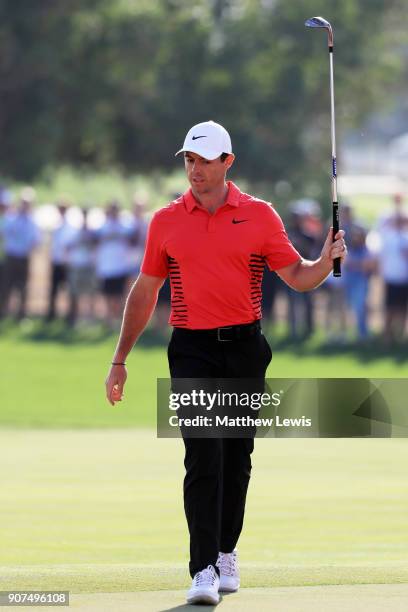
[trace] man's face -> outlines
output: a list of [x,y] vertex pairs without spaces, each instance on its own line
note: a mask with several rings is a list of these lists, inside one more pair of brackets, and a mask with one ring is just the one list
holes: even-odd
[[30,211],[31,207],[31,203],[29,200],[25,199],[21,199],[20,204],[20,213],[24,215],[28,214]]
[[401,194],[395,194],[393,198],[394,202],[394,204],[397,210],[403,207],[403,202],[404,204],[403,197]]
[[111,203],[108,207],[106,211],[106,215],[109,219],[113,220],[117,220],[119,217],[119,208],[117,204],[115,203]]
[[199,195],[210,193],[221,186],[225,180],[225,176],[227,171],[234,161],[234,157],[231,153],[223,162],[220,157],[214,160],[208,160],[195,153],[187,152],[184,155],[185,167],[188,179],[193,191]]

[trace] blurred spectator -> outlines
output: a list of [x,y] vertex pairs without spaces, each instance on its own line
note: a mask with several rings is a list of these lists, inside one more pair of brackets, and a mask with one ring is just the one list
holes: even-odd
[[[70,296],[70,306],[67,318],[67,322],[71,325],[75,324],[79,315],[92,320],[94,317],[94,301],[97,288],[95,272],[95,239],[94,234],[88,226],[88,211],[82,208],[82,225],[79,229],[73,230],[67,244],[68,283]],[[87,297],[87,303],[83,298]]]
[[348,229],[348,236],[347,240],[348,248],[348,256],[343,269],[342,273],[344,277],[344,284],[347,302],[353,313],[357,329],[357,335],[359,340],[365,340],[368,336],[367,315],[367,299],[369,287],[369,279],[371,275],[376,269],[376,260],[366,245],[367,231],[363,225],[353,222]]
[[401,340],[404,336],[405,325],[407,316],[408,300],[408,217],[396,214],[385,221],[382,226],[380,237],[381,244],[379,256],[379,268],[385,284],[385,317],[384,338],[387,343]]
[[[325,328],[328,340],[332,343],[338,343],[343,344],[347,339],[347,317],[348,311],[347,307],[346,282],[344,270],[342,270],[342,277],[335,277],[331,274],[322,285],[322,289],[326,292],[327,297],[325,319]],[[343,201],[339,208],[340,222],[340,226],[345,232],[345,239],[348,246],[349,240],[356,222],[354,219],[353,209],[352,205],[348,202]]]
[[352,205],[348,202],[342,202],[339,208],[339,222],[340,228],[345,231],[345,237],[347,241],[349,239],[355,221],[354,216],[353,209]]
[[285,291],[285,286],[284,284],[276,273],[271,271],[265,266],[262,282],[262,317],[266,324],[274,321],[275,317],[274,309],[276,298],[279,292]]
[[387,226],[388,222],[393,220],[396,218],[404,218],[408,220],[408,210],[405,205],[403,196],[401,193],[397,193],[392,196],[392,210],[390,211],[388,210],[385,214],[381,216],[377,224],[377,230],[381,231],[384,226]]
[[4,230],[3,230],[6,218],[6,214],[11,200],[11,195],[9,191],[3,187],[0,186],[0,290],[2,289],[2,285],[4,272],[5,250],[4,245]]
[[315,245],[315,251],[313,252],[320,254],[320,243],[323,230],[323,225],[321,219],[321,212],[319,203],[317,201],[310,198],[303,198],[293,203],[291,207],[292,211],[301,218],[303,233],[307,236],[311,237],[318,241]]
[[131,230],[119,219],[119,206],[115,201],[108,205],[106,212],[106,220],[102,227],[94,233],[97,241],[96,264],[97,277],[100,283],[100,288],[105,300],[106,310],[106,322],[112,329],[120,323],[128,270],[130,239]]
[[145,205],[134,198],[133,205],[133,215],[130,227],[130,243],[128,249],[128,256],[129,260],[128,269],[128,274],[127,293],[130,289],[139,274],[142,260],[144,252],[148,223],[145,216]]
[[[328,315],[327,325],[330,330],[331,340],[335,342],[342,342],[346,341],[346,333],[348,326],[348,310],[350,309],[356,321],[358,334],[358,326],[355,308],[357,308],[358,296],[362,299],[363,293],[363,283],[361,283],[360,292],[356,288],[353,292],[353,274],[348,277],[347,271],[343,270],[341,278],[330,277],[325,283],[331,292],[330,306],[329,313],[334,312],[338,314],[331,319]],[[340,226],[345,232],[345,237],[348,247],[353,235],[360,235],[364,226],[354,218],[354,210],[351,203],[343,200],[339,208],[340,222]],[[363,241],[366,243],[366,234]]]
[[40,242],[40,231],[31,216],[31,208],[36,194],[32,188],[25,188],[22,192],[19,206],[16,210],[5,217],[2,230],[3,235],[5,256],[2,285],[0,296],[0,318],[8,314],[10,296],[15,291],[19,298],[19,304],[16,317],[20,320],[26,316],[27,285],[28,280],[30,257],[34,249]]
[[[291,205],[291,217],[288,226],[288,235],[294,246],[305,259],[315,259],[319,254],[322,243],[322,225],[319,217],[320,213],[320,207],[316,201],[308,199],[302,199]],[[313,292],[298,292],[285,285],[288,297],[288,314],[290,335],[292,339],[306,338],[313,334],[314,328],[313,305]]]
[[69,206],[67,202],[61,201],[58,205],[58,211],[60,215],[60,226],[52,233],[51,254],[51,270],[50,289],[49,294],[47,320],[51,321],[55,318],[56,300],[58,291],[66,286],[67,282],[67,268],[68,246],[70,240],[73,234],[74,229],[66,220],[66,213]]

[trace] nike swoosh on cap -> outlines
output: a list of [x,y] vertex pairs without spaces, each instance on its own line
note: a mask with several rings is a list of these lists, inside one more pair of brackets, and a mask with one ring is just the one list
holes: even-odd
[[207,137],[206,135],[200,135],[198,136],[192,136],[192,140],[195,140],[200,138]]
[[233,224],[237,224],[249,221],[248,219],[240,220],[236,220],[234,217],[232,221]]

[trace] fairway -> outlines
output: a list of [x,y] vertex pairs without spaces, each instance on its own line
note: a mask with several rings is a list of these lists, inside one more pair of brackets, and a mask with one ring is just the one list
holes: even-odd
[[[0,496],[0,589],[65,589],[73,593],[132,593],[140,591],[180,590],[178,597],[172,595],[169,600],[180,605],[189,582],[187,569],[188,543],[182,504],[182,443],[178,440],[157,440],[152,430],[64,430],[0,430],[0,459],[4,476]],[[408,583],[408,544],[406,468],[408,456],[408,445],[404,439],[294,440],[257,439],[253,460],[254,470],[249,493],[245,528],[239,544],[243,586],[247,588]],[[166,598],[158,598],[161,607],[150,609],[165,609]]]
[[[91,328],[63,338],[34,324],[12,329],[3,336],[3,369],[0,453],[3,477],[0,493],[0,589],[70,590],[72,609],[95,611],[127,610],[154,611],[198,609],[183,604],[190,579],[188,572],[188,537],[182,501],[183,447],[181,440],[156,439],[155,378],[168,376],[165,346],[147,332],[143,341],[128,358],[129,377],[123,402],[112,408],[104,398],[104,380],[116,338]],[[239,545],[242,585],[241,594],[222,597],[221,610],[276,610],[287,612],[381,611],[392,600],[392,611],[406,610],[408,575],[408,543],[406,470],[408,446],[405,439],[257,439],[244,529]],[[405,353],[388,354],[370,350],[333,352],[315,340],[295,348],[273,340],[274,357],[267,374],[273,377],[337,377],[404,377],[406,366]]]

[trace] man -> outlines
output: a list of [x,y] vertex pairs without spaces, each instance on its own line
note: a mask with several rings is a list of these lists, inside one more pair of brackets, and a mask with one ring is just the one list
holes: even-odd
[[128,260],[127,281],[127,292],[128,292],[139,274],[144,252],[145,243],[147,234],[148,222],[146,218],[145,204],[137,199],[135,195],[132,205],[132,217],[129,229],[129,245],[127,253]]
[[8,190],[1,186],[0,187],[0,291],[4,290],[3,289],[3,279],[5,258],[4,241],[4,229],[6,221],[8,208],[10,203],[11,198],[11,194]]
[[380,274],[384,283],[385,312],[384,341],[387,345],[404,341],[406,322],[408,311],[408,217],[397,213],[393,216],[388,218],[381,226],[380,243],[380,249],[378,261]]
[[121,312],[123,307],[124,294],[127,277],[131,230],[120,220],[120,210],[118,202],[114,201],[108,204],[106,211],[106,219],[101,228],[94,233],[97,245],[96,254],[96,270],[101,292],[104,298],[106,310],[106,323],[110,329],[114,329],[116,325],[119,325]]
[[52,234],[51,251],[51,273],[48,303],[47,321],[54,321],[56,313],[56,303],[58,291],[67,284],[67,268],[68,246],[71,238],[74,232],[74,228],[69,224],[66,218],[66,214],[69,208],[69,203],[62,200],[56,205],[60,216],[60,221],[59,225]]
[[8,314],[9,298],[14,290],[19,294],[19,305],[16,317],[19,321],[26,316],[27,289],[30,257],[35,247],[39,244],[41,239],[40,230],[32,218],[31,209],[34,198],[34,189],[27,187],[22,192],[20,203],[16,211],[6,217],[3,228],[5,258],[2,288],[0,296],[0,318]]
[[[319,220],[320,209],[319,205],[316,201],[309,199],[302,199],[295,202],[291,207],[291,218],[288,230],[288,235],[291,242],[296,249],[307,259],[311,259],[318,255],[321,245],[321,224]],[[290,336],[291,340],[305,340],[314,334],[314,304],[311,293],[305,292],[300,293],[287,286],[288,306],[288,313]]]
[[[73,230],[67,244],[67,275],[70,298],[70,303],[69,310],[67,314],[67,322],[71,327],[76,324],[78,317],[86,314],[88,320],[93,320],[94,316],[94,305],[97,288],[95,269],[95,236],[93,230],[89,227],[88,220],[88,211],[85,207],[80,210],[82,218],[81,225],[79,228]],[[87,304],[84,303],[84,298],[87,298]]]
[[[324,313],[323,327],[325,331],[327,342],[332,345],[343,345],[347,342],[348,330],[348,318],[346,294],[346,272],[342,271],[342,277],[335,277],[330,274],[322,286],[322,292],[326,297],[324,308]],[[348,237],[348,245],[350,240],[350,236],[355,223],[353,209],[350,203],[342,200],[340,212],[340,225],[345,233]],[[324,238],[326,229],[322,229],[322,241]],[[349,251],[346,259],[349,261]]]
[[[333,244],[330,231],[319,259],[313,262],[303,260],[289,241],[280,218],[269,204],[243,193],[231,182],[226,182],[226,174],[234,161],[229,133],[220,125],[211,121],[197,124],[188,132],[182,150],[187,176],[191,187],[185,194],[155,214],[150,225],[141,272],[127,299],[120,337],[106,382],[107,397],[112,404],[121,400],[126,377],[125,359],[153,313],[158,292],[166,277],[170,276],[172,296],[170,323],[174,328],[168,351],[171,378],[234,378],[239,377],[264,378],[272,353],[260,329],[261,271],[266,262],[288,284],[301,292],[319,285],[331,271],[333,258],[346,256],[343,232],[339,231]],[[250,474],[253,439],[184,438],[185,456],[184,504],[190,535],[190,573],[194,581],[186,597],[189,603],[219,603],[218,590],[236,591],[239,585],[236,545],[242,528],[246,495]]]
[[369,289],[370,278],[377,269],[377,263],[373,254],[367,245],[367,229],[363,224],[354,222],[350,231],[348,257],[343,271],[345,292],[348,304],[351,311],[353,313],[355,326],[358,341],[364,342],[369,338],[368,319],[368,308],[367,304]]
[[408,210],[405,203],[405,196],[401,193],[394,193],[391,199],[392,207],[387,209],[380,217],[377,222],[376,228],[380,233],[383,227],[386,227],[396,219],[405,218],[403,219],[408,220]]

